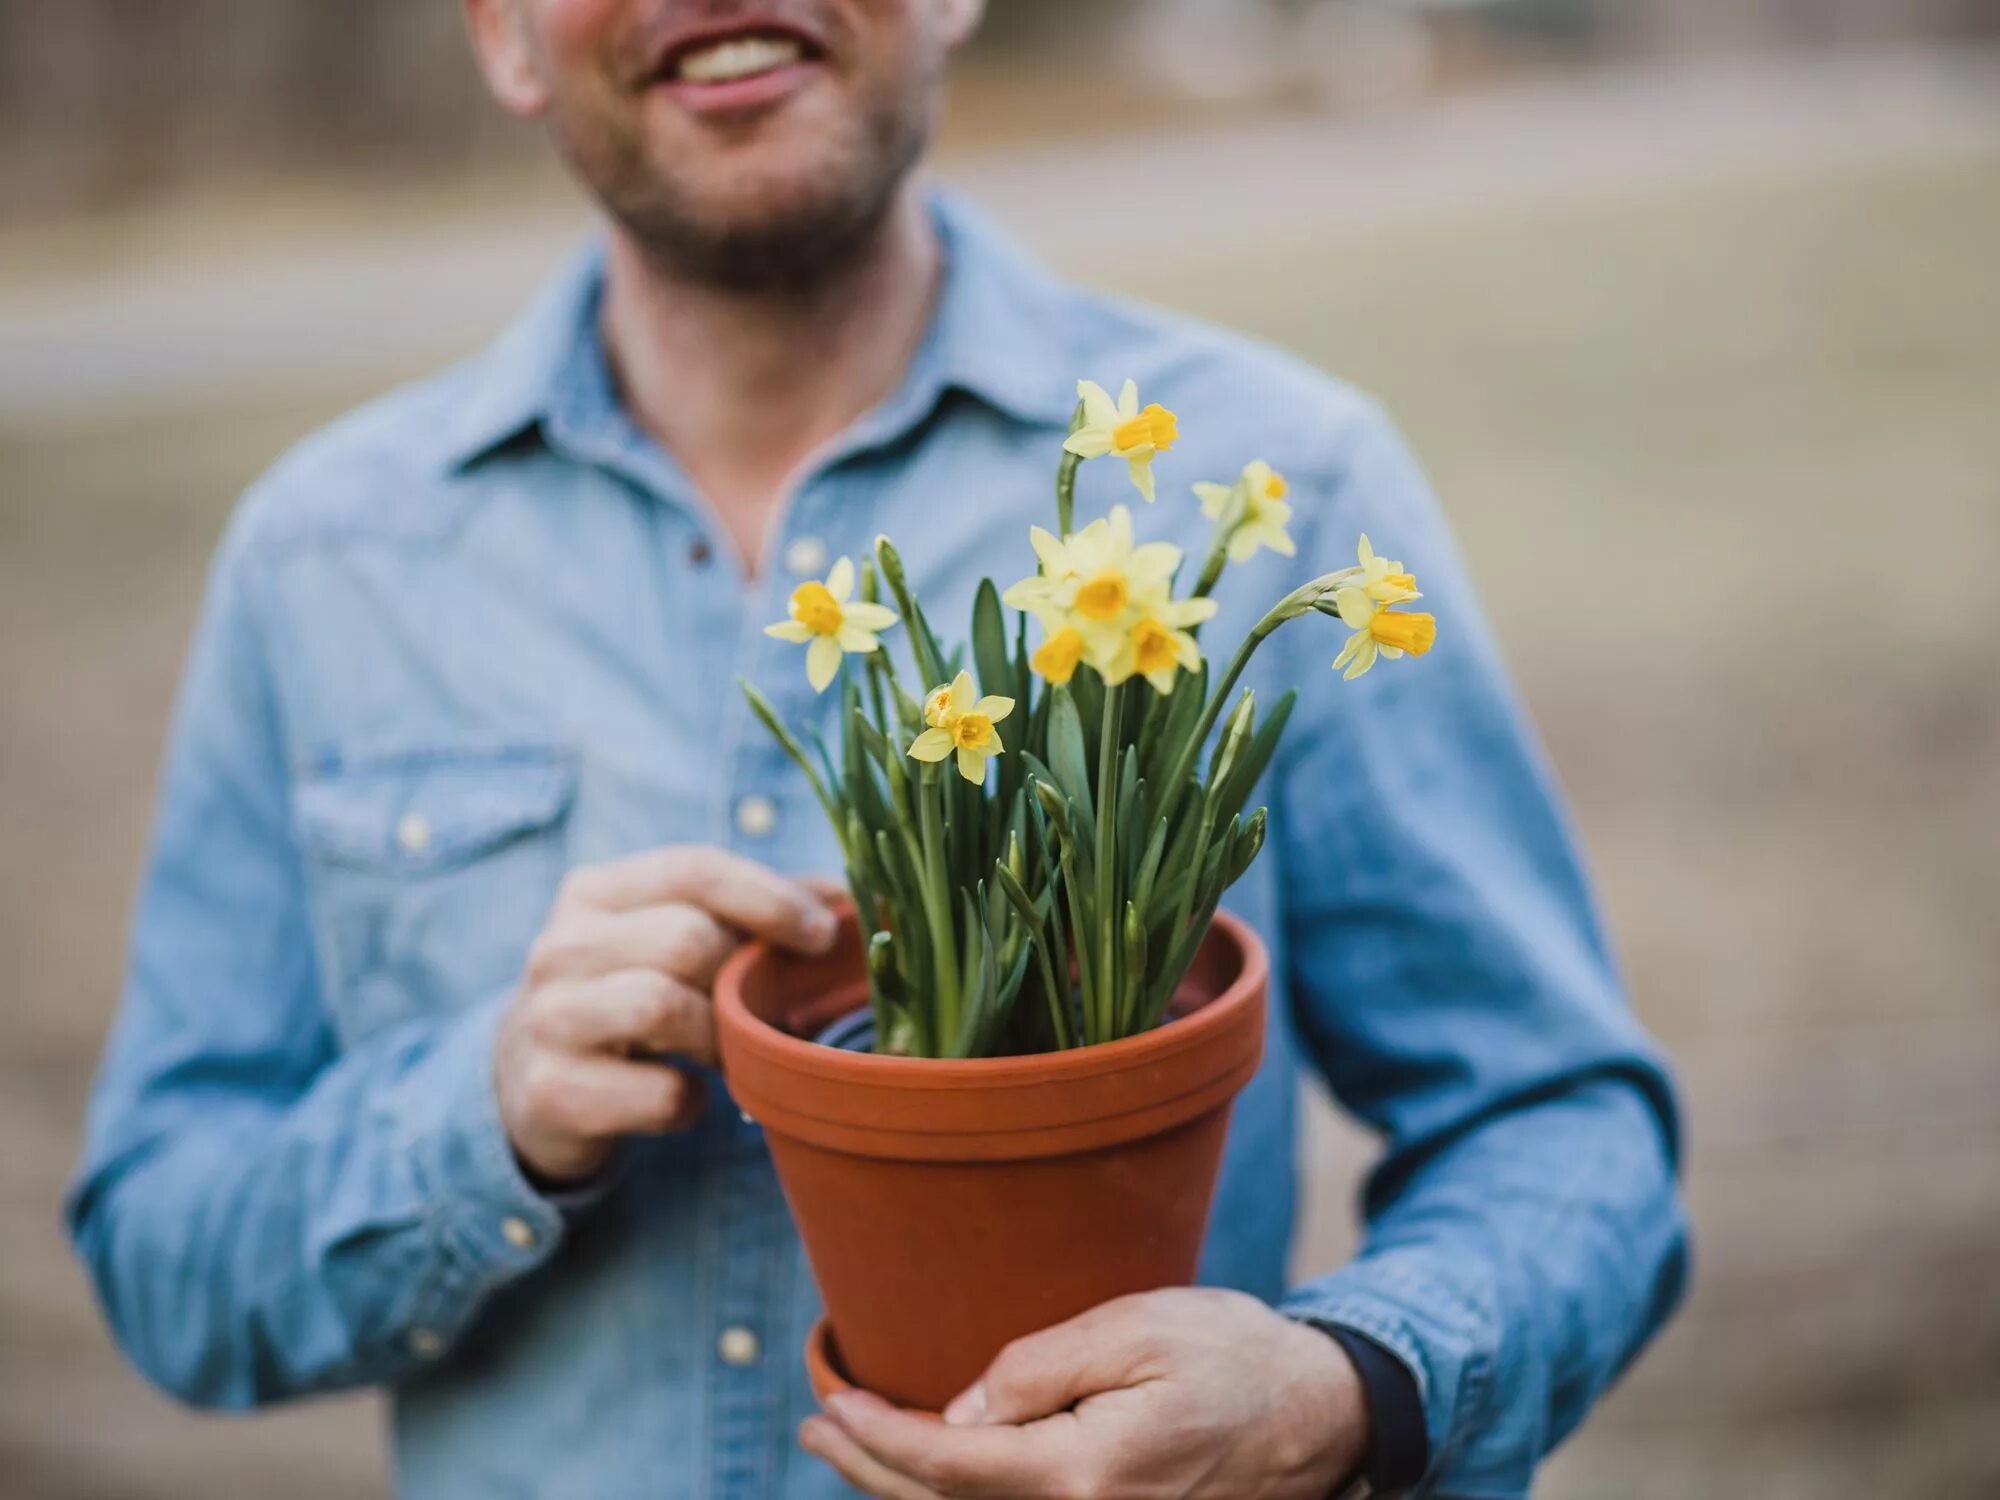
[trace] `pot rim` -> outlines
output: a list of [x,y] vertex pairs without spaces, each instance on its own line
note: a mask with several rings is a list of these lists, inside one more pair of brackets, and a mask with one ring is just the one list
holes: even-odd
[[[1240,965],[1222,992],[1192,1013],[1133,1036],[1061,1050],[1001,1057],[952,1059],[895,1057],[845,1051],[791,1035],[753,1013],[743,999],[743,980],[754,967],[774,956],[774,949],[760,941],[744,945],[720,969],[714,992],[719,1025],[770,1060],[822,1078],[911,1090],[1003,1087],[1011,1083],[1044,1084],[1122,1071],[1203,1046],[1240,1023],[1239,1013],[1262,993],[1268,977],[1268,955],[1253,928],[1234,914],[1218,909],[1210,928],[1233,945]],[[852,916],[851,902],[834,905],[843,920]]]

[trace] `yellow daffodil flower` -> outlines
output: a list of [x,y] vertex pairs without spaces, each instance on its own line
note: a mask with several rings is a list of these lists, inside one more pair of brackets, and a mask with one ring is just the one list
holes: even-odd
[[1019,581],[1004,593],[1003,602],[1012,608],[1035,615],[1050,631],[1060,631],[1063,608],[1061,589],[1075,577],[1067,545],[1040,526],[1032,526],[1029,539],[1040,564],[1037,574]]
[[1254,460],[1246,466],[1231,486],[1204,482],[1193,485],[1205,514],[1220,524],[1237,515],[1227,543],[1227,554],[1232,562],[1245,562],[1263,547],[1290,558],[1297,550],[1286,529],[1293,512],[1285,498],[1289,490],[1286,481],[1263,460]]
[[1099,668],[1107,685],[1116,685],[1135,675],[1142,676],[1161,696],[1172,694],[1179,671],[1198,672],[1202,661],[1197,642],[1185,627],[1204,622],[1215,614],[1218,606],[1211,598],[1180,600],[1161,599],[1134,621],[1113,657]]
[[1031,657],[1030,664],[1034,671],[1053,684],[1064,684],[1070,681],[1083,657],[1085,644],[1082,634],[1073,626],[1063,626],[1050,635]]
[[1135,544],[1128,507],[1114,506],[1109,514],[1060,542],[1040,530],[1033,536],[1043,571],[1008,588],[1002,599],[1012,607],[1034,613],[1054,636],[1073,628],[1083,637],[1088,658],[1094,665],[1111,656],[1139,613],[1167,596],[1173,574],[1182,560],[1180,549],[1168,543]]
[[807,646],[807,676],[815,692],[824,691],[837,674],[844,654],[866,654],[879,649],[878,633],[899,622],[897,614],[883,605],[851,600],[856,574],[850,558],[837,559],[824,582],[810,580],[800,584],[790,596],[788,620],[765,627],[766,636]]
[[1406,655],[1421,656],[1431,650],[1436,638],[1436,618],[1428,613],[1404,612],[1376,602],[1361,587],[1342,588],[1335,597],[1341,618],[1353,631],[1333,665],[1336,670],[1344,669],[1344,679],[1351,680],[1371,670],[1379,656],[1394,660]]
[[1066,439],[1065,450],[1086,459],[1107,455],[1126,459],[1134,485],[1149,504],[1155,500],[1152,458],[1171,449],[1178,436],[1176,415],[1156,402],[1140,409],[1136,382],[1127,379],[1115,403],[1103,387],[1089,380],[1079,380],[1077,389],[1084,408],[1081,426]]
[[1421,597],[1412,574],[1404,570],[1401,563],[1379,557],[1374,553],[1368,537],[1363,533],[1358,542],[1358,566],[1344,570],[1337,576],[1341,593],[1351,589],[1362,592],[1375,603],[1384,605],[1407,602]]
[[925,699],[926,729],[911,743],[907,755],[920,761],[935,763],[956,752],[958,774],[976,786],[984,783],[987,760],[1005,751],[995,726],[1012,712],[1015,700],[1002,696],[976,697],[977,690],[969,672],[961,671],[950,685],[933,690]]

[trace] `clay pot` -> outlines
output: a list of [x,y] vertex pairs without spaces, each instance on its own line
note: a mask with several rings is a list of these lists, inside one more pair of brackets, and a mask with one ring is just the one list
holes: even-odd
[[715,991],[724,1073],[737,1104],[762,1125],[832,1324],[815,1331],[808,1363],[821,1396],[847,1379],[902,1406],[935,1411],[972,1382],[1004,1344],[1121,1295],[1194,1280],[1232,1100],[1255,1073],[1262,1051],[1268,971],[1263,945],[1242,922],[1219,914],[1172,1008],[1177,1018],[1150,1033],[1103,1045],[1035,1056],[966,1060],[907,1059],[846,1052],[802,1039],[867,1001],[859,933],[850,915],[831,954],[810,960],[753,943],[724,966]]

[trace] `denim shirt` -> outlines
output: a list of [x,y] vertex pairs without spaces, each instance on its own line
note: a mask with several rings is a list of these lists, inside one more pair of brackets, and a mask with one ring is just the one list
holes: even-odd
[[[1296,684],[1300,703],[1265,786],[1273,837],[1226,903],[1262,932],[1273,954],[1273,1023],[1262,1070],[1236,1104],[1201,1275],[1381,1344],[1415,1377],[1437,1483],[1454,1495],[1512,1496],[1667,1315],[1686,1276],[1672,1093],[1660,1060],[1630,1014],[1563,815],[1433,500],[1394,430],[1363,396],[1264,346],[1056,283],[957,202],[934,200],[947,263],[930,329],[896,392],[801,467],[784,499],[767,566],[747,577],[690,480],[621,408],[598,334],[602,255],[587,254],[489,351],[312,436],[252,488],[221,543],[177,710],[120,1012],[96,1088],[69,1223],[121,1345],[152,1381],[189,1402],[238,1408],[363,1384],[391,1387],[397,1487],[409,1496],[803,1500],[847,1492],[793,1437],[813,1405],[798,1352],[819,1305],[763,1141],[717,1079],[694,1129],[626,1144],[612,1186],[581,1202],[552,1201],[521,1175],[496,1115],[492,1033],[566,869],[666,843],[712,842],[797,874],[835,871],[836,846],[808,787],[747,710],[734,679],[750,678],[793,723],[827,722],[838,694],[812,695],[799,648],[764,637],[798,580],[890,533],[939,626],[961,632],[978,579],[1031,573],[1028,525],[1051,524],[1053,474],[1080,375],[1176,409],[1183,438],[1158,464],[1159,503],[1145,507],[1117,462],[1084,466],[1078,521],[1130,503],[1141,535],[1200,549],[1208,526],[1188,488],[1264,457],[1290,480],[1299,557],[1264,554],[1228,572],[1208,640],[1232,643],[1287,588],[1351,561],[1359,532],[1416,572],[1441,625],[1436,650],[1345,684],[1329,669],[1345,631],[1316,615],[1281,629],[1249,674],[1262,702]],[[1299,1070],[1308,1065],[1384,1140],[1359,1255],[1334,1275],[1289,1289]]]

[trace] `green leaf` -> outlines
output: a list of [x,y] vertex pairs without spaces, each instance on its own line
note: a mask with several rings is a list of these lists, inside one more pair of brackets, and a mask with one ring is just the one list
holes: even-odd
[[1267,810],[1259,807],[1244,824],[1240,835],[1232,841],[1223,871],[1222,886],[1225,890],[1242,878],[1261,851],[1265,841],[1267,822]]
[[981,581],[975,597],[971,629],[974,660],[981,694],[1002,693],[1012,697],[1013,676],[998,593],[990,578]]
[[927,689],[948,680],[943,652],[908,584],[901,558],[886,536],[878,536],[875,543],[875,561],[883,579],[889,587],[904,621],[917,667]]
[[1167,711],[1150,715],[1142,731],[1141,742],[1142,768],[1150,780],[1161,783],[1168,768],[1175,764],[1187,740],[1193,732],[1206,702],[1209,665],[1204,661],[1201,670],[1192,676],[1184,675],[1176,681],[1175,691],[1169,696]]
[[1054,689],[1048,740],[1049,768],[1077,814],[1078,825],[1094,825],[1094,806],[1091,790],[1089,754],[1077,702],[1068,688],[1060,686]]
[[1296,692],[1289,691],[1284,694],[1230,767],[1220,786],[1213,789],[1211,794],[1219,818],[1233,816],[1240,811],[1275,753],[1296,701]]

